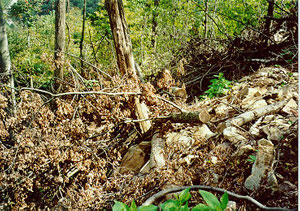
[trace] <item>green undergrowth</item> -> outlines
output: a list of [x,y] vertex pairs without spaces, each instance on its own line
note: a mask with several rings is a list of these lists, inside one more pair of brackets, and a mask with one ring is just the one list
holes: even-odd
[[[138,207],[137,206],[134,200],[133,202],[132,202],[130,207],[128,206],[124,203],[117,201],[115,201],[115,203],[113,207],[113,211],[154,211],[158,210],[169,211],[189,211],[190,209],[188,203],[189,199],[191,198],[190,189],[185,189],[178,195],[174,194],[175,200],[173,199],[168,200],[158,206],[152,205],[146,205]],[[227,206],[228,202],[228,195],[226,191],[221,197],[220,200],[214,195],[211,193],[203,190],[199,190],[199,192],[206,204],[201,203],[191,208],[192,211],[220,211],[224,210]]]

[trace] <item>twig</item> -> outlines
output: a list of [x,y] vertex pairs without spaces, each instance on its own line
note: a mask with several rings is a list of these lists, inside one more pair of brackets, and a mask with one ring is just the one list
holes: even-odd
[[16,159],[19,149],[19,145],[16,150],[15,155],[13,161],[10,166],[6,169],[4,171],[6,172],[11,170],[15,164]]
[[112,76],[111,76],[94,65],[86,61],[79,57],[69,53],[65,52],[64,53],[66,54],[73,57],[78,59],[85,63],[94,68],[109,78],[112,79]]
[[148,205],[153,204],[154,201],[159,198],[169,193],[181,191],[189,188],[192,189],[199,189],[210,190],[225,193],[226,191],[228,195],[239,199],[244,199],[254,204],[260,208],[266,210],[278,210],[293,211],[298,209],[294,208],[296,209],[291,209],[276,207],[267,207],[262,204],[253,198],[249,196],[245,196],[234,193],[220,188],[210,186],[200,185],[195,185],[191,186],[185,186],[172,188],[163,190],[155,194],[146,200],[143,204],[144,205]]
[[26,90],[33,91],[49,95],[52,97],[59,97],[69,95],[88,95],[99,94],[112,96],[129,95],[140,95],[143,93],[135,92],[119,92],[113,93],[98,91],[79,92],[71,92],[59,93],[55,94],[44,90],[32,88],[24,87],[20,89],[14,88],[18,91],[21,91]]
[[165,99],[165,98],[158,96],[156,96],[157,98],[167,103],[168,103],[174,107],[178,109],[182,112],[186,112],[186,110],[180,107],[174,103]]
[[146,121],[150,121],[155,119],[157,118],[148,118],[146,119],[128,119],[123,122],[126,123],[133,123]]

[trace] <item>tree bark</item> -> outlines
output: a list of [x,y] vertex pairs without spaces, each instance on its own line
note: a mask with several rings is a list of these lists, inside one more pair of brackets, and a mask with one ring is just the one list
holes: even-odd
[[[129,30],[126,22],[122,0],[106,0],[105,3],[107,11],[108,11],[111,29],[113,36],[115,48],[117,56],[117,61],[121,76],[127,75],[131,79],[136,83],[138,83],[137,73],[136,73],[134,57],[133,58],[131,39],[130,40]],[[140,102],[138,95],[134,97],[136,115],[138,119],[149,119],[148,113],[148,109],[146,105]],[[151,126],[150,121],[143,121],[139,123],[142,133],[146,132]],[[134,91],[140,92],[139,87]]]
[[154,0],[154,4],[155,8],[153,9],[152,16],[153,14],[152,23],[152,36],[151,43],[153,48],[157,47],[156,46],[156,42],[157,30],[157,25],[158,25],[157,21],[158,11],[157,13],[157,8],[159,4],[160,0]]
[[133,57],[131,41],[129,34],[129,30],[126,21],[123,6],[122,0],[106,0],[105,2],[107,11],[108,11],[111,29],[113,36],[115,48],[117,56],[117,61],[120,72],[122,76],[126,74],[133,77],[136,77],[136,72],[134,62],[134,57]]
[[64,69],[64,53],[63,55],[65,48],[65,33],[66,5],[65,0],[56,0],[55,17],[55,56],[54,54],[55,62],[55,72],[54,70],[55,83],[54,87],[58,92],[61,88],[61,83],[63,79]]
[[[83,7],[83,11],[82,30],[80,44],[80,58],[83,59],[84,59],[83,51],[83,47],[84,37],[85,29],[86,13],[86,0],[84,0]],[[86,72],[85,74],[83,67],[84,69],[84,64],[82,60],[81,61],[81,72],[84,77],[86,77]]]
[[14,81],[12,73],[10,56],[9,51],[7,36],[5,25],[6,21],[5,22],[2,4],[2,1],[0,1],[0,77],[0,82],[11,87],[11,97],[12,109],[12,113],[15,114],[16,105],[15,98],[14,85]]
[[207,38],[208,26],[208,16],[207,18],[208,14],[207,16],[208,10],[208,0],[205,0],[205,13],[204,28],[205,26],[204,31],[204,38],[206,39]]
[[268,35],[270,31],[271,21],[272,16],[273,18],[274,6],[274,0],[268,0],[269,5],[268,6],[268,11],[267,16],[268,18],[266,20],[265,27],[265,31],[267,35]]
[[170,115],[163,117],[161,117],[157,120],[160,122],[170,121],[174,123],[206,123],[210,121],[211,117],[211,115],[205,110],[201,110],[203,111],[186,112],[176,113],[171,113]]

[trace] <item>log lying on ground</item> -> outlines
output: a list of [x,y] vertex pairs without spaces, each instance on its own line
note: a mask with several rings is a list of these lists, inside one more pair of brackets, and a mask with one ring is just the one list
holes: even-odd
[[227,122],[226,123],[227,127],[231,126],[241,126],[248,122],[252,121],[260,117],[268,114],[274,112],[276,112],[282,108],[287,102],[286,100],[282,101],[272,104],[250,111],[244,113]]
[[232,143],[237,146],[240,146],[246,144],[247,139],[245,136],[243,131],[238,128],[248,122],[250,122],[258,118],[271,113],[274,113],[281,109],[287,102],[288,101],[281,101],[276,103],[272,104],[250,111],[244,113],[226,122],[226,127],[223,131],[223,136]]
[[203,110],[201,111],[188,112],[176,113],[171,113],[170,115],[163,117],[159,117],[159,120],[162,121],[170,121],[176,123],[207,123],[211,118],[211,117],[207,110]]

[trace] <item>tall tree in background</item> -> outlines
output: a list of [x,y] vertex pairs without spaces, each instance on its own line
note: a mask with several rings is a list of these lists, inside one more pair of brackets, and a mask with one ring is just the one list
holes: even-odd
[[275,4],[274,0],[268,0],[268,11],[265,24],[265,32],[268,37],[270,31],[271,25],[271,19],[273,18],[274,8],[274,2]]
[[[127,75],[137,83],[138,80],[136,72],[135,63],[132,50],[132,46],[128,27],[126,22],[122,0],[106,0],[105,2],[106,8],[108,12],[110,21],[110,25],[113,36],[115,48],[117,56],[117,60],[118,66],[122,76]],[[137,95],[134,100],[135,104],[135,108],[136,116],[140,119],[148,119],[148,110],[145,104],[141,103]],[[139,124],[142,132],[146,132],[151,126],[150,121],[141,121]],[[137,88],[136,92],[139,92],[139,88]]]
[[207,15],[208,11],[208,0],[205,0],[205,9],[204,14],[205,12],[204,27],[204,38],[206,39],[207,38],[208,26],[208,13]]
[[[83,9],[83,15],[82,30],[80,44],[80,58],[83,59],[84,59],[83,51],[83,47],[84,37],[85,29],[86,13],[86,0],[84,0]],[[81,62],[81,72],[84,77],[86,77],[86,74],[83,69],[84,68],[84,64],[82,59]]]
[[2,1],[0,1],[0,73],[1,75],[0,82],[11,87],[11,92],[12,110],[14,114],[15,112],[15,104],[14,85],[14,81],[12,73],[10,56],[9,51],[7,36],[6,30],[5,26],[6,22],[4,18],[3,8],[2,5]]
[[61,83],[63,79],[64,69],[64,58],[65,38],[65,29],[66,9],[66,4],[65,0],[58,0],[56,1],[55,14],[55,62],[55,69],[54,74],[55,80],[55,84],[54,86],[57,91],[59,91],[61,87]]
[[158,12],[157,12],[160,0],[154,0],[154,8],[152,12],[153,17],[152,18],[152,34],[151,43],[153,48],[157,47],[156,46],[156,42],[157,30],[157,24],[158,26],[157,20]]

